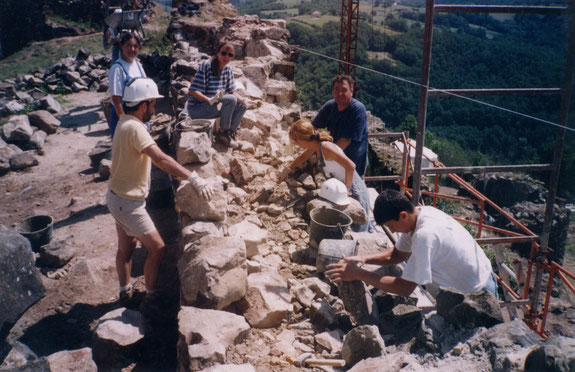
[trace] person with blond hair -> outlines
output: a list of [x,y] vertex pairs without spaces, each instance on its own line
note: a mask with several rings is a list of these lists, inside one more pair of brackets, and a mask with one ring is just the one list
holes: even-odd
[[236,87],[232,70],[229,66],[235,55],[235,47],[228,42],[219,47],[214,57],[200,64],[189,89],[188,112],[191,119],[207,119],[220,118],[220,128],[215,134],[215,141],[227,146],[236,146],[235,139],[237,129],[246,110],[243,97],[236,92]]
[[[302,119],[293,123],[289,130],[289,137],[291,142],[304,149],[304,152],[295,159],[291,164],[284,168],[280,174],[280,179],[284,179],[289,175],[290,171],[302,164],[315,154],[319,160],[325,174],[329,177],[335,178],[344,183],[354,199],[358,200],[369,217],[369,196],[366,185],[363,180],[356,171],[356,167],[353,161],[347,157],[342,149],[333,142],[333,138],[328,131],[323,130],[317,131],[309,120]],[[371,231],[369,223],[362,225],[352,224],[352,231]]]

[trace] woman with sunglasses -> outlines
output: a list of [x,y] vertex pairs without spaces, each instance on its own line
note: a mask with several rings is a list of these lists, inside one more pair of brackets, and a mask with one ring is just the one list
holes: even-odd
[[246,109],[242,98],[237,92],[232,70],[228,65],[235,55],[235,49],[232,44],[224,43],[217,51],[216,55],[210,60],[203,62],[199,67],[189,88],[188,113],[191,119],[211,119],[220,117],[220,128],[215,134],[215,141],[228,146],[235,144],[235,134]]
[[109,126],[112,139],[120,116],[125,114],[125,108],[122,101],[123,92],[127,84],[136,77],[147,77],[142,65],[137,60],[137,56],[141,48],[141,42],[137,35],[130,32],[122,32],[120,39],[120,43],[121,57],[113,63],[108,75],[109,81],[111,100],[113,106],[110,115]]

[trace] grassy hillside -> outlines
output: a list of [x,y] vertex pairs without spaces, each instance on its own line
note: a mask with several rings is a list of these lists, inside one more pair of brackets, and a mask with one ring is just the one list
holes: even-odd
[[[14,77],[18,75],[27,73],[38,68],[46,68],[51,66],[66,56],[75,56],[80,48],[87,48],[92,54],[105,53],[111,53],[110,49],[104,49],[102,43],[102,32],[97,32],[92,34],[80,36],[60,38],[46,41],[32,43],[27,47],[4,59],[0,60],[0,80]],[[144,26],[147,40],[142,49],[142,53],[150,53],[157,49],[160,54],[170,54],[171,43],[167,38],[165,32],[169,22],[169,13],[165,11],[163,7],[158,6],[154,17],[150,19]],[[61,18],[57,18],[60,23],[69,22]]]

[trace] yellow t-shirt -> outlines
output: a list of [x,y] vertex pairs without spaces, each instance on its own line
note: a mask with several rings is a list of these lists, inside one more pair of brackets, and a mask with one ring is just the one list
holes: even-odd
[[135,117],[130,115],[123,115],[119,120],[116,129],[113,141],[112,150],[112,161],[111,174],[108,186],[110,190],[119,196],[128,199],[144,201],[148,194],[150,186],[151,162],[150,157],[142,153],[144,149],[155,143],[147,130],[145,124]]

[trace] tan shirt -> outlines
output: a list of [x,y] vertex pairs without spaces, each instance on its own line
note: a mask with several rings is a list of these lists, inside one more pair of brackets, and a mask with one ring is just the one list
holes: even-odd
[[135,117],[130,115],[123,115],[119,120],[114,136],[112,148],[112,161],[111,174],[108,186],[112,192],[121,197],[128,199],[144,201],[148,195],[150,186],[151,162],[151,158],[141,152],[151,145],[155,144],[144,123]]

